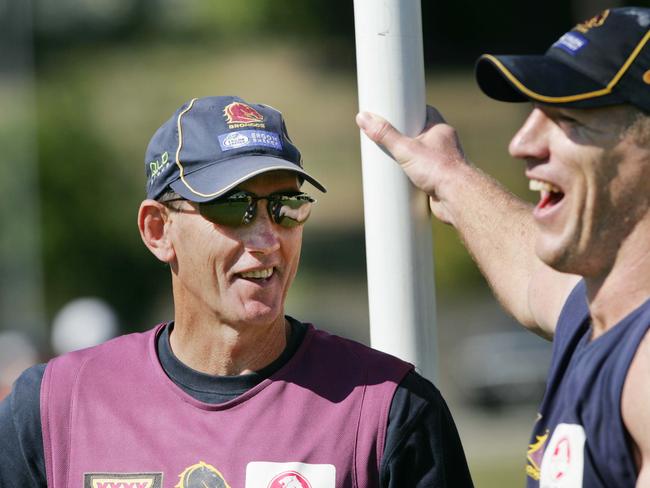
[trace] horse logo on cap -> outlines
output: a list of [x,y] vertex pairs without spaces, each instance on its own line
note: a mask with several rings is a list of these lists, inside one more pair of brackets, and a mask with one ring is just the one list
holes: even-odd
[[601,13],[577,25],[575,29],[583,33],[587,33],[591,29],[595,27],[599,27],[603,25],[609,14],[609,10],[606,10]]
[[234,102],[224,107],[224,115],[230,129],[251,126],[264,128],[264,118],[258,111],[246,104],[241,102]]

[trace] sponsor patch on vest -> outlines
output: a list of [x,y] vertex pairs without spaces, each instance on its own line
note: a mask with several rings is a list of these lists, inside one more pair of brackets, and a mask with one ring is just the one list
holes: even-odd
[[162,482],[163,476],[162,472],[158,473],[152,473],[149,472],[145,473],[84,473],[84,488],[162,488]]
[[336,469],[334,465],[330,464],[312,464],[297,462],[278,463],[276,462],[251,462],[247,464],[246,473],[246,481],[245,488],[335,488],[335,481]]
[[586,436],[584,429],[581,425],[561,423],[557,425],[545,450],[542,462],[540,476],[540,488],[582,488],[584,465],[584,447]]
[[232,488],[225,480],[221,472],[213,466],[201,461],[185,469],[179,476],[179,481],[175,488]]

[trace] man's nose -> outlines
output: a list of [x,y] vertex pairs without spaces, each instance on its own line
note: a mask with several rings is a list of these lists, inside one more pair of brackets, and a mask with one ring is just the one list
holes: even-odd
[[548,133],[551,121],[545,113],[539,108],[535,106],[522,126],[513,137],[509,145],[509,152],[511,156],[528,161],[543,161],[547,159],[549,155],[549,146]]
[[256,252],[266,254],[276,251],[280,246],[279,226],[272,221],[267,209],[267,202],[265,199],[256,202],[256,215],[250,225],[244,227],[245,234],[243,238],[246,249],[251,252]]

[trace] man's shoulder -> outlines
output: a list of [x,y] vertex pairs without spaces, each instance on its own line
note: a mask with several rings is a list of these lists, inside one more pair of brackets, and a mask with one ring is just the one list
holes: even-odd
[[37,403],[43,376],[47,363],[39,363],[28,368],[18,377],[13,386],[12,393],[11,393],[13,402],[15,406],[21,407],[32,404],[35,398]]
[[[622,393],[621,404],[621,412],[624,424],[632,439],[636,451],[643,459],[647,459],[650,455],[650,413],[647,408],[647,399],[650,395],[650,384],[647,373],[650,368],[650,332],[647,328],[641,341],[627,373]],[[647,465],[642,465],[643,470],[650,470]],[[650,308],[650,301],[645,305]]]
[[312,333],[315,340],[323,344],[329,345],[334,348],[346,351],[362,360],[369,362],[388,362],[406,364],[408,363],[390,354],[371,347],[356,340],[344,337],[316,328],[310,324],[307,325],[313,329]]
[[414,370],[412,370],[405,376],[396,389],[391,408],[390,416],[391,420],[396,425],[406,425],[411,423],[411,419],[417,418],[426,419],[438,418],[442,415],[451,415],[448,411],[445,399],[439,390],[431,381],[424,377]]
[[24,371],[14,383],[12,391],[0,404],[0,486],[45,486],[45,468],[41,428],[40,405],[40,390],[45,364],[37,364]]
[[47,364],[45,373],[46,377],[56,371],[58,377],[78,377],[87,365],[100,361],[104,363],[117,365],[129,363],[147,355],[147,346],[154,343],[152,337],[160,329],[160,325],[147,331],[121,335],[98,345],[87,348],[66,353],[51,359]]

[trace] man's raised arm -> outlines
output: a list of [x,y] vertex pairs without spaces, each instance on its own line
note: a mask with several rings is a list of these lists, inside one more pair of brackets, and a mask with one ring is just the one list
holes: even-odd
[[413,138],[403,135],[381,117],[365,112],[357,115],[357,124],[368,137],[391,154],[414,184],[428,195],[432,212],[440,220],[454,226],[504,308],[527,328],[545,337],[552,337],[556,322],[566,297],[577,281],[577,277],[556,272],[542,263],[535,254],[536,227],[532,217],[532,206],[522,201],[503,188],[500,184],[467,161],[454,128],[448,125],[434,108],[428,106],[426,127],[420,135]]

